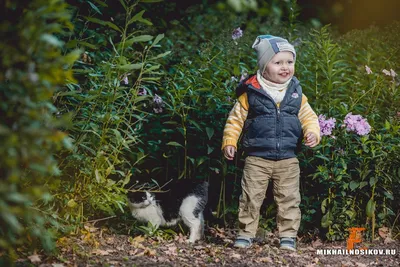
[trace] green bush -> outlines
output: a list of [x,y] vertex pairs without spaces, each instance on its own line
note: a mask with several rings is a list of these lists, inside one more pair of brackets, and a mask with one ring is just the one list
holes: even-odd
[[0,24],[2,40],[0,44],[1,65],[0,78],[1,111],[2,115],[0,127],[0,152],[2,156],[0,160],[0,248],[5,251],[9,261],[15,256],[15,249],[23,245],[35,247],[40,244],[48,251],[54,248],[52,241],[52,228],[58,227],[57,214],[47,214],[45,206],[53,199],[48,190],[59,183],[60,170],[54,157],[55,151],[71,145],[66,134],[57,129],[65,123],[65,119],[55,117],[57,110],[52,103],[52,98],[57,89],[68,80],[73,81],[72,74],[70,67],[79,55],[76,50],[66,55],[61,51],[64,44],[58,37],[71,30],[73,26],[70,21],[70,16],[63,1],[52,1],[36,0],[25,6],[25,1],[6,1],[1,8],[6,11],[6,15],[1,17]]
[[[51,235],[67,226],[77,229],[88,220],[125,212],[125,194],[128,186],[133,184],[133,188],[149,182],[162,184],[172,179],[206,179],[213,185],[210,195],[220,217],[230,216],[235,220],[244,155],[240,149],[234,162],[225,161],[220,152],[223,128],[236,97],[234,90],[242,76],[256,72],[256,56],[251,46],[256,36],[267,33],[285,37],[295,44],[298,55],[296,73],[312,106],[318,114],[335,118],[337,123],[332,135],[323,137],[320,145],[314,149],[304,148],[299,157],[302,169],[301,177],[303,222],[301,230],[305,234],[319,227],[329,240],[344,239],[348,227],[365,225],[373,238],[376,227],[393,225],[398,207],[394,201],[399,195],[399,81],[394,72],[399,69],[398,47],[400,24],[396,23],[384,29],[372,28],[339,36],[328,27],[310,30],[311,23],[297,21],[298,11],[295,1],[273,1],[269,4],[258,1],[259,9],[245,8],[240,12],[234,12],[223,2],[193,6],[177,15],[177,19],[159,18],[153,22],[152,17],[162,16],[160,10],[171,12],[176,4],[168,2],[119,0],[117,5],[98,0],[94,1],[81,0],[66,6],[62,0],[46,1],[36,0],[24,9],[20,1],[6,1],[3,6],[8,16],[2,16],[0,25],[2,34],[0,84],[2,120],[0,126],[2,158],[0,162],[0,247],[13,256],[15,246],[28,245],[52,250]],[[370,134],[360,136],[341,127],[348,113],[358,114],[367,119],[372,128]],[[232,31],[240,26],[243,31],[242,38],[232,39]],[[263,227],[275,227],[269,217]],[[267,213],[275,213],[271,204]]]
[[152,22],[145,17],[145,10],[141,10],[137,2],[120,0],[119,12],[112,21],[96,18],[104,12],[109,12],[106,2],[98,1],[99,6],[90,5],[93,11],[86,16],[78,7],[72,7],[74,14],[73,22],[77,25],[74,34],[69,40],[66,47],[85,49],[80,60],[74,65],[74,74],[79,82],[69,84],[54,96],[61,114],[69,114],[72,126],[66,129],[74,143],[73,151],[64,151],[58,155],[62,172],[61,192],[57,194],[56,200],[62,208],[58,214],[76,227],[90,218],[107,215],[115,215],[118,211],[123,213],[126,202],[125,193],[132,174],[138,164],[147,156],[148,152],[142,148],[142,128],[149,115],[145,108],[152,96],[144,93],[157,86],[164,74],[159,61],[170,53],[159,49],[164,34],[152,35]]

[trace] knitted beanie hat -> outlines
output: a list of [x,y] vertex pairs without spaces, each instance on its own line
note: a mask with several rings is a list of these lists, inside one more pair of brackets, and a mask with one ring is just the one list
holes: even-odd
[[257,61],[258,67],[260,71],[264,71],[265,67],[273,57],[273,56],[279,52],[287,51],[293,53],[295,60],[296,54],[294,47],[287,40],[280,37],[269,35],[259,35],[252,46],[256,50],[258,59]]

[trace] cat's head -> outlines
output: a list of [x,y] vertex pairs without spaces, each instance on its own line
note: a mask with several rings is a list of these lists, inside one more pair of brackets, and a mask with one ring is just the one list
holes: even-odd
[[144,208],[152,204],[153,203],[155,203],[155,198],[154,194],[151,193],[146,191],[137,191],[133,192],[129,192],[128,195],[128,203],[131,208],[137,209]]

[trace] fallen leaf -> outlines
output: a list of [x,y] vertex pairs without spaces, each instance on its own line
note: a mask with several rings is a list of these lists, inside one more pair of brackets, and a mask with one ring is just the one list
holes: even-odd
[[104,256],[109,255],[109,251],[105,250],[97,249],[91,252],[95,255],[97,255]]
[[230,255],[230,257],[236,259],[240,260],[241,259],[241,255],[237,253],[234,253]]
[[145,237],[141,235],[137,236],[136,237],[132,239],[132,241],[140,243],[144,241],[145,241]]
[[40,263],[41,261],[40,256],[36,254],[34,254],[28,257],[28,258],[31,262],[32,263]]
[[367,265],[359,262],[355,262],[355,266],[360,267],[366,267]]
[[319,247],[323,245],[322,241],[318,238],[319,239],[315,239],[317,240],[313,241],[311,245],[315,248],[315,247]]
[[174,244],[174,246],[169,246],[166,252],[168,255],[176,256],[178,255],[177,252],[177,248]]
[[379,236],[384,239],[386,239],[387,235],[388,237],[389,229],[386,227],[382,227],[378,229]]
[[395,242],[395,240],[394,240],[388,236],[387,236],[384,241],[384,244],[389,244]]
[[268,263],[273,263],[273,261],[271,257],[263,257],[258,259],[259,262]]
[[127,253],[131,256],[136,255],[138,251],[137,247],[135,250],[131,250]]
[[144,256],[145,255],[152,257],[156,256],[156,251],[152,249],[148,248],[146,248],[144,252]]

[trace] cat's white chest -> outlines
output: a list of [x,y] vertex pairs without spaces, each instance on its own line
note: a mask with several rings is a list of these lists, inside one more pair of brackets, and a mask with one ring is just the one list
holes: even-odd
[[163,217],[161,208],[157,205],[156,204],[152,204],[144,208],[134,209],[132,211],[132,216],[136,218],[138,220],[146,222],[150,222],[154,225],[152,226],[157,226],[163,225],[166,223],[164,217]]

